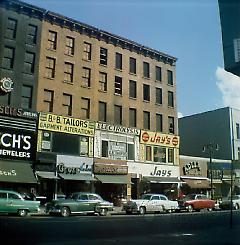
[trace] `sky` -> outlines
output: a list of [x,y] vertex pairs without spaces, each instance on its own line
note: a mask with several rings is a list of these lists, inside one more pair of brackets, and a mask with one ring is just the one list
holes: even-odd
[[238,108],[240,105],[240,85],[239,78],[225,71],[223,57],[220,20],[217,0],[67,0],[23,0],[23,1],[66,16],[108,32],[121,36],[177,58],[176,67],[177,107],[179,117],[195,114],[227,106]]

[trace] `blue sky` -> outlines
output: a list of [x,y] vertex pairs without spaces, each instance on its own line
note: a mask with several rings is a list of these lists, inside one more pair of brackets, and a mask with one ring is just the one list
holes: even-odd
[[223,66],[223,59],[220,22],[218,6],[217,0],[67,0],[25,0],[25,2],[56,12],[120,36],[124,37],[178,58],[176,65],[177,85],[177,103],[178,111],[185,116],[218,108],[228,105],[225,97],[228,90],[226,80],[226,73],[221,69]]

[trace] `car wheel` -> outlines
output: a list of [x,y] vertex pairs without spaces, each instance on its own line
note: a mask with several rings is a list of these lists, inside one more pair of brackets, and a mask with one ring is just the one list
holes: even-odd
[[18,215],[21,217],[25,217],[28,213],[28,211],[24,209],[20,209],[19,211],[18,209]]
[[238,210],[240,208],[238,203],[236,203],[234,208],[236,209],[234,210]]
[[194,210],[193,206],[191,205],[187,206],[188,213],[189,212],[193,212]]
[[213,211],[213,208],[208,208],[206,209],[210,212]]
[[146,213],[146,208],[142,206],[139,208],[139,212],[142,216],[143,215]]
[[68,217],[70,215],[70,211],[68,207],[62,207],[61,210],[61,216],[64,217]]
[[99,214],[102,216],[106,216],[108,212],[109,211],[105,208],[101,208],[99,211]]

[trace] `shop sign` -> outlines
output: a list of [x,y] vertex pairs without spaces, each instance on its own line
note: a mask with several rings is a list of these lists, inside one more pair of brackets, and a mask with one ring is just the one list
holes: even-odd
[[62,155],[57,155],[57,171],[58,173],[75,175],[80,174],[92,174],[93,159],[92,159],[85,157],[78,157]]
[[93,170],[95,174],[120,174],[126,174],[128,173],[128,169],[127,165],[108,164],[98,163],[94,163],[94,170]]
[[13,89],[13,85],[14,83],[11,78],[7,77],[5,77],[1,79],[0,82],[0,90],[5,93],[10,93]]
[[12,129],[11,131],[5,131],[5,130],[0,132],[0,157],[2,158],[17,159],[26,159],[33,160],[34,158],[34,152],[36,145],[34,134],[34,132],[29,132],[25,131],[15,130]]
[[186,175],[192,175],[196,176],[194,175],[198,176],[202,174],[201,172],[200,163],[196,161],[197,162],[193,161],[191,162],[190,162],[184,165],[186,166],[183,166],[183,174]]
[[108,154],[109,158],[119,160],[126,160],[127,158],[127,156],[126,143],[118,142],[114,142],[110,141],[109,144]]
[[60,132],[70,134],[81,135],[90,136],[94,137],[94,127],[95,127],[94,123],[86,120],[82,120],[80,119],[62,116],[51,114],[40,113],[39,120],[39,129],[42,130],[52,131],[56,132]]
[[157,145],[163,146],[174,147],[179,148],[179,136],[167,134],[163,134],[158,132],[145,131],[141,131],[140,142],[140,143],[144,144]]
[[118,125],[112,125],[104,123],[96,123],[96,130],[111,131],[109,132],[121,133],[129,135],[140,135],[140,130],[138,129],[133,128],[125,127]]
[[150,164],[137,163],[131,162],[127,162],[128,168],[128,172],[131,173],[144,176],[153,177],[179,177],[180,175],[179,166],[164,165]]
[[13,117],[26,118],[33,119],[37,119],[38,115],[37,112],[28,111],[24,109],[20,108],[11,107],[11,106],[0,105],[0,115]]

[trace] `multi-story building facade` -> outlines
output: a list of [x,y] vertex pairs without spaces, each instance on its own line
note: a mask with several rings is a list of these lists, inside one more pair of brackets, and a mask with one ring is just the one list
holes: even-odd
[[224,61],[225,69],[230,72],[238,76],[240,76],[240,27],[239,23],[240,19],[240,2],[236,0],[218,0],[219,6],[220,18],[221,22],[222,38],[223,47]]
[[[14,82],[14,97],[9,100],[22,107],[35,108],[40,113],[38,125],[38,147],[35,168],[41,194],[48,190],[49,199],[53,192],[62,191],[66,194],[76,189],[87,189],[103,193],[104,189],[108,191],[110,185],[113,192],[123,192],[130,197],[133,180],[138,183],[150,175],[144,173],[145,169],[152,173],[157,168],[158,174],[154,177],[161,178],[157,183],[176,183],[179,176],[179,146],[176,93],[176,58],[140,44],[55,13],[15,0],[4,0],[2,6],[3,17],[4,21],[0,28],[2,33],[7,31],[15,37],[10,40],[1,35],[3,42],[0,47],[4,54],[6,48],[11,44],[16,48],[16,55],[4,55],[0,57],[3,64],[13,62],[12,72],[2,66],[7,81]],[[155,145],[146,141],[146,134],[152,136],[157,134]],[[84,125],[94,125],[93,134],[87,134],[92,127],[83,132]],[[75,164],[80,163],[84,166],[89,166],[85,170]],[[6,72],[13,73],[18,75],[17,80]],[[8,100],[3,95],[1,103],[6,104]],[[23,53],[31,53],[34,63],[30,61],[30,57]],[[79,174],[69,173],[69,169],[75,169]],[[17,22],[8,21],[16,15]],[[146,163],[147,165],[141,171],[137,169]],[[32,72],[25,73],[25,66]],[[22,33],[18,30],[19,26],[23,29]],[[141,189],[133,195],[139,195]],[[162,187],[157,191],[162,192],[164,188]],[[144,142],[140,142],[143,134]],[[138,164],[130,168],[134,162]],[[169,177],[164,182],[163,177]],[[26,85],[28,89],[21,88]],[[66,126],[70,131],[65,131]],[[111,196],[110,192],[105,196]],[[45,121],[45,126],[41,127]]]

